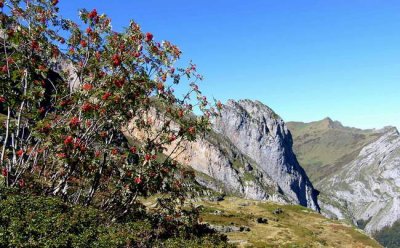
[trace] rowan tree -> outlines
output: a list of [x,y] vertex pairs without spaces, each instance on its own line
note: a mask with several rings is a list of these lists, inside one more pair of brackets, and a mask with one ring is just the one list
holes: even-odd
[[[79,14],[81,20],[79,24],[61,17],[57,5],[59,1],[31,0],[0,0],[1,57],[0,62],[0,111],[4,116],[1,128],[1,147],[0,160],[4,185],[46,195],[58,195],[68,202],[76,204],[92,205],[113,213],[115,220],[143,208],[140,199],[156,195],[158,204],[157,219],[170,223],[197,222],[196,215],[184,209],[184,200],[193,190],[193,171],[174,162],[174,150],[166,154],[166,147],[179,146],[184,142],[195,140],[198,135],[208,130],[211,117],[216,114],[214,106],[202,94],[197,85],[203,77],[196,72],[196,66],[191,63],[185,68],[174,68],[181,55],[179,48],[167,41],[157,42],[151,33],[142,31],[139,25],[132,20],[123,32],[112,31],[110,18],[93,10],[82,9]],[[173,86],[184,83],[190,90],[181,98],[174,93]],[[200,115],[191,114],[196,107]]]

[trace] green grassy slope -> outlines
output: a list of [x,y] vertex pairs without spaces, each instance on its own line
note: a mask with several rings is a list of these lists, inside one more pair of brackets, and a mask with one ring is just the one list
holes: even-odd
[[324,120],[309,123],[295,122],[288,122],[287,125],[292,134],[294,143],[294,150],[300,163],[307,173],[311,180],[316,186],[322,178],[327,177],[355,158],[363,147],[377,139],[381,134],[373,130],[364,130],[342,126],[340,122],[334,121],[328,118],[322,119]]

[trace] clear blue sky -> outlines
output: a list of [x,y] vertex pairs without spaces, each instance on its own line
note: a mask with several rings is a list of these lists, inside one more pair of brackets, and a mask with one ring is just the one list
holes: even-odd
[[100,0],[60,0],[61,13],[68,18],[77,17],[77,9],[83,7],[90,9],[95,8],[102,13],[107,13],[112,19],[114,29],[119,30],[129,24],[129,20],[133,19],[141,25],[144,31],[152,32],[156,40],[168,40],[179,46],[184,52],[183,61],[187,62],[191,59],[197,64],[200,72],[206,77],[200,86],[207,95],[213,96],[224,102],[228,99],[257,99],[271,107],[286,121],[314,121],[328,116],[349,126],[364,128],[380,128],[386,125],[394,125],[400,128],[400,0],[258,0],[244,1],[234,0],[192,1],[118,0],[112,1]]

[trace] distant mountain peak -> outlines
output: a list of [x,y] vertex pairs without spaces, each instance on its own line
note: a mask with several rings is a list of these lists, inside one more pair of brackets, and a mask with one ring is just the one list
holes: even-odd
[[337,121],[333,121],[330,117],[327,117],[325,118],[320,121],[318,121],[321,125],[321,127],[328,129],[332,129],[343,128],[343,124],[342,126],[341,122]]
[[321,121],[332,122],[334,121],[329,117],[326,117]]

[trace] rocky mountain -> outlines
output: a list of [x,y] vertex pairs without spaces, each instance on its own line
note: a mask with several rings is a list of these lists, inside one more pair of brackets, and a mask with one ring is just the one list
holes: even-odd
[[387,226],[392,226],[398,220],[400,220],[400,135],[396,128],[387,128],[379,139],[367,145],[362,149],[357,157],[329,178],[324,179],[318,182],[318,187],[323,191],[326,196],[323,204],[329,214],[333,214],[340,218],[346,217],[350,218],[357,223],[361,224],[368,233],[373,233]]
[[322,208],[322,212],[329,216],[349,220],[371,234],[393,224],[400,219],[400,136],[398,130],[393,127],[387,127],[381,130],[366,130],[344,127],[338,122],[334,122],[328,118],[318,122],[306,123],[289,123],[288,125],[294,137],[295,150],[299,155],[299,160],[311,177],[316,188],[321,191],[320,204]]
[[292,202],[318,210],[317,197],[317,192],[313,187],[302,167],[300,166],[292,149],[292,138],[283,120],[272,110],[260,102],[256,101],[244,100],[237,101],[230,100],[223,107],[221,111],[221,117],[216,119],[214,123],[214,129],[219,135],[228,139],[231,143],[235,145],[240,152],[254,161],[257,168],[264,177],[269,177],[278,185],[279,191]]
[[[203,137],[199,137],[195,142],[185,142],[180,144],[181,148],[175,151],[175,159],[181,163],[191,166],[196,172],[197,181],[208,188],[230,195],[240,196],[248,199],[263,200],[270,200],[283,203],[298,204],[319,211],[317,200],[318,191],[314,189],[306,174],[299,164],[292,150],[292,138],[285,124],[279,116],[266,106],[259,102],[247,100],[235,101],[230,100],[222,108],[220,117],[214,119],[212,130]],[[143,139],[142,133],[133,133],[134,137],[139,140]],[[175,143],[166,150],[167,154],[175,149]],[[154,116],[154,120],[163,120],[157,116]],[[152,115],[157,115],[156,110]],[[159,122],[156,126],[162,126]]]

